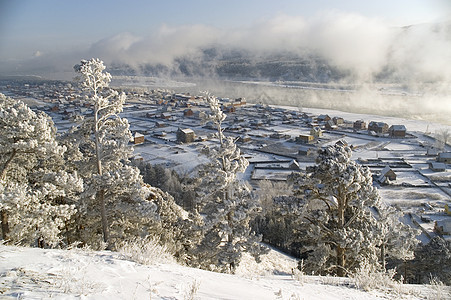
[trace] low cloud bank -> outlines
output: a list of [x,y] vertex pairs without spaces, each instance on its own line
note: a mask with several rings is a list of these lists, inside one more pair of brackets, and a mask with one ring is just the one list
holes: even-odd
[[[361,15],[334,11],[308,18],[284,15],[279,15],[271,19],[258,22],[246,27],[227,30],[201,25],[190,25],[174,27],[165,25],[145,36],[138,36],[128,33],[122,33],[97,41],[83,50],[61,53],[48,53],[37,51],[35,56],[27,61],[3,62],[1,67],[4,73],[38,74],[55,78],[55,74],[64,74],[65,79],[73,77],[72,66],[82,58],[99,57],[109,66],[115,65],[126,66],[138,74],[144,65],[157,65],[168,70],[172,70],[180,67],[180,61],[195,62],[194,67],[209,69],[198,73],[213,76],[217,66],[215,59],[219,61],[226,56],[231,57],[235,50],[243,51],[248,54],[241,67],[267,60],[268,57],[293,57],[311,61],[317,65],[322,62],[344,74],[339,83],[355,84],[358,91],[362,93],[375,84],[396,84],[396,88],[422,97],[423,101],[414,101],[415,110],[438,109],[450,113],[451,109],[449,102],[451,75],[451,23],[423,24],[406,27],[392,27],[382,19],[365,17]],[[214,55],[209,64],[205,64],[206,49],[214,49]],[[398,109],[404,109],[405,102]]]

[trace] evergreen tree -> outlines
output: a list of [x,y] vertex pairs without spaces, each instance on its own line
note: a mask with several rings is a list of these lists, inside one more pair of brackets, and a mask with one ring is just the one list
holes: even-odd
[[[98,243],[97,236],[101,232],[104,244],[111,246],[113,242],[110,237],[110,231],[113,230],[113,240],[118,240],[131,231],[121,226],[130,223],[124,220],[128,217],[141,217],[144,224],[155,215],[156,205],[147,199],[150,192],[143,187],[142,178],[136,168],[129,166],[129,158],[134,150],[129,144],[131,136],[128,121],[118,115],[122,112],[125,99],[125,95],[109,88],[111,75],[105,71],[105,67],[99,59],[82,60],[80,64],[73,67],[78,74],[77,78],[85,92],[85,98],[81,100],[92,109],[93,113],[81,119],[79,124],[67,133],[64,138],[65,143],[73,149],[71,155],[79,172],[85,182],[85,190],[83,194],[83,202],[80,206],[79,222],[82,222],[81,227],[85,228],[84,235],[81,239],[91,243]],[[98,227],[99,215],[101,227]],[[140,230],[145,231],[144,225]]]
[[221,109],[217,98],[207,95],[206,99],[211,109],[211,114],[207,117],[207,121],[212,121],[216,126],[219,145],[215,147],[205,147],[202,152],[209,157],[210,161],[199,170],[200,183],[198,208],[203,220],[202,237],[198,246],[193,252],[194,260],[200,267],[225,272],[233,272],[240,262],[242,251],[248,251],[257,257],[263,249],[258,243],[259,239],[251,229],[249,223],[259,210],[256,199],[252,198],[249,187],[237,179],[237,173],[245,170],[249,163],[242,156],[233,138],[224,136],[221,124],[226,117]]
[[437,279],[447,285],[451,285],[451,242],[444,239],[441,237],[437,236],[433,238],[429,243],[420,245],[415,251],[415,259],[412,261],[411,266],[416,276],[416,283],[426,284],[429,283],[431,279]]
[[[351,149],[336,145],[320,150],[317,160],[317,165],[311,168],[304,174],[294,174],[291,179],[297,187],[296,194],[300,198],[296,210],[301,220],[302,231],[305,235],[300,237],[303,245],[303,252],[306,257],[304,266],[306,271],[324,274],[334,274],[342,276],[357,269],[364,262],[376,268],[380,268],[380,251],[393,240],[401,227],[392,225],[401,222],[392,214],[387,212],[387,208],[382,203],[377,189],[372,186],[372,177],[370,171],[351,160]],[[407,238],[414,239],[414,234],[407,234]],[[387,234],[390,229],[396,234]]]
[[61,240],[61,231],[66,223],[75,212],[75,204],[78,200],[77,196],[82,188],[82,182],[78,177],[76,172],[70,172],[66,171],[63,159],[66,148],[59,145],[56,141],[56,129],[50,118],[44,112],[35,113],[25,103],[0,95],[0,169],[1,173],[0,184],[0,204],[3,239],[31,245],[46,246],[44,245],[56,246]]

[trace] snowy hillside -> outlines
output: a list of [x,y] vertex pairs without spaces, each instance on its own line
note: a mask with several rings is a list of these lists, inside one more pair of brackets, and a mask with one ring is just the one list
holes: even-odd
[[236,275],[221,274],[185,267],[169,262],[150,265],[142,265],[128,260],[118,253],[106,251],[99,252],[79,250],[54,250],[14,247],[1,245],[0,250],[0,298],[5,299],[90,299],[388,299],[446,299],[447,295],[443,286],[420,286],[398,285],[394,288],[367,292],[357,289],[354,283],[348,279],[299,275],[291,276],[291,268],[295,266],[295,261],[272,250],[258,267],[245,259]]

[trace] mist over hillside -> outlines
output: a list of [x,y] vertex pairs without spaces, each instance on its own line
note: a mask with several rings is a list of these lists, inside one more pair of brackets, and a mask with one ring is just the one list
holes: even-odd
[[[219,38],[206,42],[200,40],[189,47],[186,43],[182,45],[186,51],[174,54],[170,42],[167,57],[162,57],[157,50],[153,57],[138,56],[134,57],[124,55],[138,50],[139,43],[128,44],[123,56],[115,55],[111,56],[111,73],[118,75],[139,75],[163,77],[202,77],[235,80],[286,81],[298,81],[322,83],[371,84],[375,83],[392,84],[401,84],[405,87],[419,88],[426,84],[448,82],[451,78],[451,70],[445,63],[451,61],[451,56],[447,50],[451,44],[451,23],[425,24],[396,28],[388,28],[380,24],[368,24],[361,20],[363,28],[358,32],[348,24],[350,20],[338,20],[332,24],[309,25],[315,29],[304,29],[285,37],[282,28],[277,32],[268,31],[265,44],[259,45],[260,39],[253,42],[243,40],[231,42],[231,38]],[[102,41],[92,47],[100,52],[100,48],[107,47],[119,36],[111,39]],[[249,38],[257,33],[242,33]]]
[[[163,88],[192,86],[193,92],[208,90],[220,97],[245,97],[251,101],[298,106],[341,109],[350,111],[400,116],[436,121],[448,124],[451,113],[451,51],[451,22],[394,27],[380,19],[367,17],[353,13],[329,12],[310,18],[282,15],[260,21],[248,26],[230,29],[221,29],[204,25],[163,26],[143,37],[127,32],[104,38],[93,43],[88,47],[64,52],[42,53],[24,61],[0,61],[0,73],[5,75],[38,75],[51,79],[72,79],[74,75],[72,67],[83,58],[98,57],[104,61],[113,77],[136,76],[132,81],[142,86],[138,81],[149,82],[145,77],[157,78]],[[163,80],[187,84],[165,84]]]
[[218,47],[213,47],[200,50],[200,56],[195,59],[187,56],[175,58],[173,64],[169,65],[157,64],[143,64],[135,67],[125,64],[120,64],[114,63],[110,69],[113,75],[132,75],[166,77],[182,77],[211,78],[233,80],[299,81],[324,83],[340,81],[350,75],[349,72],[344,71],[328,64],[326,60],[312,55],[306,55],[304,56],[287,52],[262,54],[256,57],[253,53],[245,49],[222,49]]
[[[451,68],[447,62],[451,62],[451,54],[447,49],[451,49],[451,23],[423,24],[397,28],[389,28],[375,20],[361,19],[349,16],[331,16],[320,21],[313,21],[307,24],[295,24],[297,20],[275,20],[268,27],[266,38],[262,38],[263,28],[251,34],[251,30],[241,33],[252,41],[247,41],[243,38],[238,42],[231,43],[229,38],[218,39],[212,44],[202,44],[176,56],[169,62],[163,63],[159,60],[137,64],[135,60],[114,61],[110,70],[113,75],[126,75],[174,78],[197,83],[192,92],[207,89],[222,97],[244,97],[254,102],[310,107],[330,108],[362,113],[370,113],[429,120],[449,124],[449,120],[446,116],[451,114],[449,98],[451,94]],[[290,35],[289,26],[294,26]]]

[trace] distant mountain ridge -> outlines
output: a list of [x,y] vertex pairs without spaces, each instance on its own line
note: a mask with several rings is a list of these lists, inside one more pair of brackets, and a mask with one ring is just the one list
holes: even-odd
[[109,70],[114,75],[127,75],[164,76],[177,77],[181,76],[194,77],[216,77],[222,79],[236,80],[259,79],[263,79],[271,81],[300,81],[325,83],[338,81],[350,75],[348,73],[330,65],[323,59],[309,55],[303,56],[291,53],[267,53],[257,56],[249,51],[242,49],[222,49],[218,47],[212,47],[210,48],[201,50],[200,56],[194,57],[185,56],[177,58],[171,66],[159,64],[142,64],[137,69],[125,64],[119,64],[113,63]]
[[[443,74],[448,74],[437,68],[437,64],[446,64],[446,61],[436,62],[450,57],[445,55],[446,49],[451,43],[451,22],[429,24],[421,24],[392,29],[392,39],[382,50],[377,48],[375,52],[370,54],[367,61],[357,58],[353,60],[352,53],[360,56],[359,49],[352,48],[353,52],[348,54],[350,66],[332,60],[333,55],[328,57],[313,49],[299,49],[292,51],[275,46],[273,50],[249,50],[244,47],[217,44],[198,49],[196,53],[186,54],[176,57],[171,64],[151,63],[143,63],[132,66],[125,63],[111,62],[109,70],[113,75],[133,75],[163,77],[203,77],[233,80],[299,81],[321,83],[341,82],[352,83],[362,75],[358,68],[364,69],[365,76],[370,76],[372,83],[401,83],[407,81],[419,81],[428,82],[436,80],[443,80]],[[336,52],[340,57],[342,49],[327,48],[328,54]],[[351,44],[346,49],[362,43]],[[437,57],[432,56],[437,53]]]

